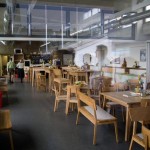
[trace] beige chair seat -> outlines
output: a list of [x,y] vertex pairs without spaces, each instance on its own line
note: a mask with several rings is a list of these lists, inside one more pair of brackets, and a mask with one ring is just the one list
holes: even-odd
[[[97,118],[97,122],[99,120],[107,121],[105,120],[111,120],[109,119],[113,120],[112,119],[116,120],[116,118],[104,110],[98,106],[97,107],[96,114]],[[94,116],[94,112],[92,108],[89,106],[84,106],[84,107],[88,112]]]

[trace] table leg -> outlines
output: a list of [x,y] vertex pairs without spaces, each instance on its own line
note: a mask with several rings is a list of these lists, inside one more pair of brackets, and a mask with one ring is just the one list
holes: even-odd
[[32,77],[32,88],[34,85],[34,70],[33,68]]
[[125,141],[128,141],[129,139],[130,134],[131,120],[129,114],[129,107],[127,107],[126,110],[126,120],[125,133]]

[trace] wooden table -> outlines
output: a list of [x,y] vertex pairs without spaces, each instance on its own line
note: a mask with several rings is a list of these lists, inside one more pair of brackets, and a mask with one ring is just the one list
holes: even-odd
[[128,141],[129,139],[130,133],[130,129],[131,121],[129,115],[129,108],[134,107],[138,105],[140,105],[141,100],[144,99],[150,99],[150,96],[143,97],[137,96],[132,96],[126,97],[122,95],[130,95],[130,92],[129,91],[125,91],[123,92],[104,92],[100,94],[103,96],[104,96],[104,103],[103,105],[105,108],[106,102],[107,99],[111,101],[115,102],[125,107],[126,109],[126,119],[125,134],[125,141]]

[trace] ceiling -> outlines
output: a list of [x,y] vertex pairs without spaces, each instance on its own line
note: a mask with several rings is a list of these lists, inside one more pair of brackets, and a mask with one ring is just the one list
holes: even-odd
[[[20,3],[25,4],[29,4],[32,10],[37,5],[60,5],[76,7],[90,7],[103,8],[107,8],[112,9],[118,11],[122,10],[123,9],[129,7],[127,6],[131,6],[131,1],[133,0],[1,0],[0,3],[2,4],[6,4],[11,7],[13,3],[14,4]],[[49,43],[49,47],[54,45],[54,48],[60,44],[62,45],[60,37],[59,39],[55,39],[54,37],[53,42],[52,40],[50,45]],[[5,8],[0,8],[0,20],[4,20],[4,16]],[[38,16],[37,25],[38,23],[39,18],[40,20],[41,21],[43,17],[41,12],[39,10],[38,15],[35,11],[35,14]],[[37,45],[37,49],[39,49],[39,46],[46,42],[41,42],[37,41],[35,42],[39,44],[34,44],[34,49],[36,49],[36,45]],[[0,21],[0,30],[4,28],[4,22]],[[32,39],[27,39],[28,42],[23,42],[26,44],[30,43],[29,44],[29,48],[31,44],[30,41],[32,41]],[[16,9],[15,12],[17,14],[21,13],[21,11],[20,9]],[[13,37],[11,41],[13,42],[8,42],[8,44],[17,44],[13,41]],[[24,28],[22,28],[23,24],[24,23],[22,23],[20,28],[23,32]],[[20,18],[16,16],[15,19],[20,21],[20,19]],[[23,12],[25,10],[22,10],[22,12],[24,14],[26,14],[26,12]],[[13,32],[19,32],[18,27],[16,31]],[[1,46],[3,44],[1,43],[0,43]],[[21,41],[21,38],[17,38],[20,39]],[[0,40],[2,40],[1,37]],[[139,0],[134,0],[137,1]],[[53,15],[56,16],[58,15]],[[21,21],[22,22],[23,22],[23,20]],[[22,42],[24,41],[23,39]],[[9,25],[8,23],[7,25]],[[27,32],[26,30],[25,32]],[[65,40],[64,38],[63,40]],[[44,13],[43,14],[44,16]],[[66,41],[67,43],[67,40]]]

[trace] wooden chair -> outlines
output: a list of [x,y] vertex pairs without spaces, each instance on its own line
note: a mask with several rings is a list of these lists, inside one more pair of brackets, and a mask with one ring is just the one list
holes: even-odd
[[144,125],[148,125],[146,124],[150,123],[150,116],[149,118],[150,110],[150,99],[142,99],[141,101],[141,105],[140,107],[132,108],[129,109],[129,113],[130,117],[133,122],[133,133],[130,145],[129,150],[132,150],[133,141],[137,142],[139,144],[143,147],[145,148],[145,142],[144,144],[143,134],[141,133],[137,134],[136,132],[137,126],[137,122],[139,122],[143,124]]
[[51,81],[51,85],[52,89],[51,87],[51,92],[54,91],[55,91],[54,88],[54,78],[62,78],[62,71],[59,69],[53,69],[52,72]]
[[[115,108],[119,106],[120,108],[120,105],[118,103],[110,101],[107,101],[106,104],[106,106],[105,106],[108,112],[110,113],[111,109],[112,111],[113,116],[115,116]],[[112,87],[106,87],[102,88],[102,92],[114,92],[118,91],[119,85],[118,83],[116,84]],[[124,122],[125,119],[124,115],[125,117],[124,112],[123,106],[121,106],[122,112],[122,117]]]
[[[80,113],[84,115],[92,124],[93,122],[94,128],[94,132],[93,143],[95,146],[96,142],[96,135],[97,125],[106,124],[114,124],[116,137],[116,142],[118,142],[118,135],[117,120],[116,118],[108,113],[100,107],[95,105],[95,100],[84,94],[80,92],[77,93],[78,99],[78,111],[76,123],[77,125],[79,121],[79,117]],[[81,105],[84,103],[86,105]]]
[[62,71],[59,69],[53,69],[53,77],[56,78],[62,78]]
[[129,89],[130,91],[134,91],[137,86],[139,86],[139,80],[137,79],[129,79],[128,82]]
[[46,75],[39,75],[39,82],[38,80],[39,84],[39,88],[41,89],[42,87],[46,92],[47,88],[46,79]]
[[35,75],[35,86],[38,90],[39,89],[40,79],[41,72],[40,74],[40,72],[36,72]]
[[80,87],[76,85],[68,85],[67,88],[67,95],[66,108],[66,115],[68,115],[69,105],[72,104],[77,104],[78,102],[77,95],[77,91],[81,90],[80,89]]
[[100,93],[102,92],[102,88],[105,88],[110,87],[112,79],[113,78],[103,76],[94,78],[93,77],[93,81],[91,87],[92,85],[92,89],[90,91],[90,97],[91,97],[97,101],[98,101],[100,107],[101,106],[102,108],[102,103]]
[[145,145],[145,150],[146,150],[150,149],[150,129],[149,129],[144,126],[142,126],[142,132]]
[[12,133],[12,125],[10,117],[10,111],[8,110],[1,110],[0,113],[0,132],[8,132],[10,137],[10,139],[11,149],[14,150],[13,142]]
[[55,112],[58,107],[59,102],[61,101],[65,101],[66,103],[67,98],[67,94],[62,95],[59,91],[59,87],[57,83],[54,83],[54,87],[55,97],[54,112]]

